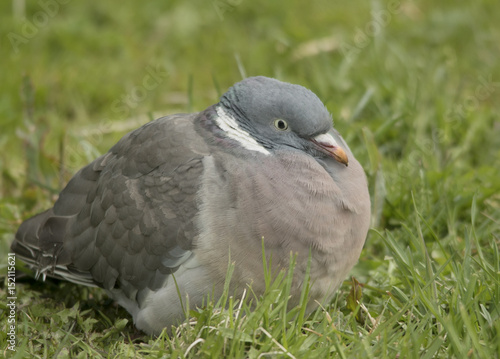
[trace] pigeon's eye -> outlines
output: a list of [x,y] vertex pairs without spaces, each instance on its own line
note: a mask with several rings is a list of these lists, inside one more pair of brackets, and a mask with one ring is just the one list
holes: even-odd
[[281,119],[276,119],[274,122],[274,126],[279,130],[284,131],[288,129],[288,125],[287,122]]

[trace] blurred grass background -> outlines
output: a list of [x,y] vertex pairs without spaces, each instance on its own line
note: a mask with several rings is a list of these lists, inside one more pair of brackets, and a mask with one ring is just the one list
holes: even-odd
[[[316,93],[331,111],[336,125],[365,169],[369,178],[373,209],[372,229],[360,261],[352,273],[363,285],[362,307],[348,304],[351,285],[347,281],[329,311],[318,313],[293,335],[286,331],[298,322],[283,323],[279,315],[229,331],[210,330],[199,324],[173,338],[152,339],[135,332],[129,316],[104,298],[100,292],[58,283],[18,283],[18,357],[130,356],[191,357],[227,355],[257,357],[259,353],[303,357],[499,357],[500,347],[500,194],[500,104],[500,5],[494,0],[467,2],[445,1],[277,1],[273,2],[240,0],[119,2],[25,1],[0,1],[0,263],[6,268],[8,248],[20,221],[51,206],[61,188],[78,169],[109,149],[123,134],[156,117],[179,112],[199,111],[218,101],[219,95],[245,76],[263,75],[306,86]],[[205,312],[197,321],[210,323],[211,317]],[[274,340],[256,329],[265,327]],[[4,330],[0,335],[3,350],[6,338]],[[7,311],[1,303],[2,319]]]

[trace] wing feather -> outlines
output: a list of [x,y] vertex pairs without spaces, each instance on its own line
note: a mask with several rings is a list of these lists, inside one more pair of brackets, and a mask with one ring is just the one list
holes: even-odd
[[40,274],[58,277],[82,284],[100,286],[113,291],[121,291],[131,299],[142,298],[141,292],[158,289],[180,265],[190,258],[196,231],[194,221],[197,211],[196,195],[203,169],[202,159],[208,152],[205,142],[194,129],[193,120],[197,114],[189,115],[176,115],[156,120],[124,136],[110,151],[79,171],[61,193],[53,208],[24,222],[19,228],[12,248],[17,253]]

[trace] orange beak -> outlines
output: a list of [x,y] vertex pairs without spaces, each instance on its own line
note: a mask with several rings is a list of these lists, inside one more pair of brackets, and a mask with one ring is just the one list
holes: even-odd
[[346,153],[337,143],[333,137],[329,134],[322,134],[312,138],[312,142],[316,144],[322,151],[329,155],[337,161],[347,166],[348,166],[348,157]]

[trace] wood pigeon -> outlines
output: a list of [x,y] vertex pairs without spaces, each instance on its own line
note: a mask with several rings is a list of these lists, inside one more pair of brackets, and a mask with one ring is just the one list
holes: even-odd
[[364,171],[339,133],[333,128],[331,115],[317,96],[304,87],[260,76],[246,79],[236,84],[221,97],[220,102],[199,113],[172,115],[155,120],[127,134],[105,154],[77,172],[60,194],[53,207],[25,221],[18,230],[12,249],[22,260],[35,269],[37,278],[50,276],[89,286],[99,286],[131,313],[138,328],[149,334],[158,334],[164,328],[181,322],[185,317],[182,302],[188,298],[191,306],[201,306],[207,295],[221,296],[229,263],[235,263],[230,287],[233,293],[240,295],[249,283],[255,293],[262,294],[265,288],[262,258],[262,242],[267,256],[272,256],[272,269],[288,268],[291,253],[298,254],[291,291],[291,304],[297,304],[310,257],[311,302],[329,300],[358,259],[368,231],[370,218],[370,200]]

